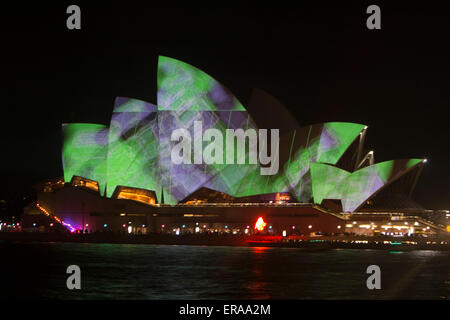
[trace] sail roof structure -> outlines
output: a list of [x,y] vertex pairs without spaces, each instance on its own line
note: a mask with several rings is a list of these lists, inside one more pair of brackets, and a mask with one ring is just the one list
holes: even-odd
[[[364,124],[341,122],[329,122],[298,127],[285,108],[278,116],[276,106],[281,105],[271,96],[257,91],[252,100],[252,110],[258,110],[257,102],[269,99],[262,109],[267,114],[256,122],[240,101],[225,87],[206,73],[184,62],[161,55],[158,61],[157,83],[158,87],[156,104],[119,96],[116,100],[109,125],[72,123],[63,125],[63,143],[62,154],[65,182],[71,181],[74,175],[97,181],[101,195],[111,197],[118,187],[127,187],[154,191],[156,195],[164,194],[164,203],[176,204],[201,188],[206,188],[235,197],[242,197],[288,191],[298,202],[313,202],[319,204],[325,199],[341,200],[343,210],[351,212],[356,210],[375,194],[411,169],[423,163],[423,159],[413,159],[389,161],[358,167],[364,134],[367,128]],[[201,133],[210,129],[225,136],[228,130],[268,129],[257,126],[272,118],[277,125],[290,118],[289,128],[282,128],[278,148],[279,170],[271,175],[261,175],[263,164],[250,162],[250,147],[245,150],[245,163],[210,163],[194,161],[202,158],[203,151],[212,140],[206,142]],[[193,137],[191,153],[192,163],[174,163],[171,158],[173,149],[178,141],[173,141],[172,134],[176,129],[183,129]],[[352,172],[339,167],[339,160],[350,152],[355,153],[345,157],[354,163]],[[271,151],[270,145],[263,146]],[[259,143],[258,151],[263,147]],[[198,127],[201,122],[201,131]]]

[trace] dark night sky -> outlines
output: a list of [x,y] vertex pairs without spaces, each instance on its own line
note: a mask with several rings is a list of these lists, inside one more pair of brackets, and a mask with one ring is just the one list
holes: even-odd
[[[345,121],[369,124],[366,146],[375,150],[376,161],[413,157],[426,157],[430,160],[423,171],[414,196],[417,201],[428,208],[441,209],[450,208],[450,161],[448,120],[450,101],[450,10],[439,2],[396,1],[392,4],[376,1],[342,1],[338,4],[316,6],[300,4],[290,7],[279,3],[277,7],[239,6],[227,7],[223,4],[179,7],[173,3],[160,7],[123,1],[117,4],[76,2],[50,5],[39,2],[32,4],[1,5],[0,32],[2,46],[1,73],[3,81],[1,115],[1,196],[6,198],[19,193],[28,185],[41,180],[62,175],[60,125],[65,122],[84,122],[109,123],[115,96],[128,96],[156,103],[156,71],[158,55],[165,55],[185,61],[203,70],[228,87],[245,105],[253,87],[258,87],[278,98],[292,113],[301,125],[327,121]],[[82,31],[70,31],[65,28],[66,8],[70,4],[80,4],[82,12]],[[366,28],[366,9],[369,4],[378,4],[382,11],[382,30],[371,31]]]

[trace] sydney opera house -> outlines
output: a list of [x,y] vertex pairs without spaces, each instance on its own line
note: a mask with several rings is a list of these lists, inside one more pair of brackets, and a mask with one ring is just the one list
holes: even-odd
[[[445,226],[431,221],[430,213],[410,199],[426,160],[416,158],[376,162],[374,151],[365,149],[364,142],[368,127],[364,124],[340,122],[329,122],[300,127],[284,106],[271,96],[260,90],[254,90],[247,109],[221,84],[197,68],[178,60],[161,56],[158,62],[157,84],[158,88],[156,104],[123,97],[116,98],[110,124],[71,123],[62,125],[63,145],[62,149],[63,177],[40,183],[36,204],[28,208],[23,227],[48,229],[57,228],[74,232],[99,232],[106,231],[138,234],[155,233],[195,233],[210,232],[240,234],[254,233],[257,219],[262,218],[265,224],[256,231],[275,235],[360,233],[367,234],[423,234],[445,232]],[[175,164],[170,157],[175,143],[171,137],[173,131],[182,127],[195,137],[194,122],[202,122],[203,130],[214,129],[224,133],[228,129],[279,129],[278,172],[270,175],[261,175],[263,164],[249,162],[249,148],[245,149],[245,163],[235,164],[198,162]],[[257,150],[273,150],[270,144],[262,147],[261,140]],[[206,147],[209,141],[199,140],[192,143]],[[198,151],[193,145],[191,152],[193,159]]]

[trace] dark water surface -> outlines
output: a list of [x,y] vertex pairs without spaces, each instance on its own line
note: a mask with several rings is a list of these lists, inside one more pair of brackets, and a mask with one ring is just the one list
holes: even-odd
[[[0,243],[0,270],[1,274],[0,293],[1,298],[88,299],[450,299],[450,252],[418,251],[404,252],[371,250],[339,249],[316,252],[308,252],[293,248],[266,248],[187,246],[53,243]],[[66,268],[72,264],[80,266],[82,274],[82,290],[69,291],[66,286]],[[366,286],[366,267],[373,264],[381,267],[381,290],[368,290]]]

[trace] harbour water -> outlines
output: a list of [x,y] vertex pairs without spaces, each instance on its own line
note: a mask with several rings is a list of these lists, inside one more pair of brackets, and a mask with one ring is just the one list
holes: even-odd
[[[419,250],[404,252],[400,251],[349,249],[332,249],[324,251],[304,251],[294,248],[158,245],[71,243],[0,243],[0,265],[1,277],[0,294],[2,298],[17,299],[215,299],[223,300],[236,299],[450,299],[450,251]],[[66,270],[69,265],[77,265],[81,268],[82,290],[68,290],[66,286],[67,275]],[[369,275],[365,271],[369,265],[378,265],[381,269],[381,290],[368,290],[366,284]]]

